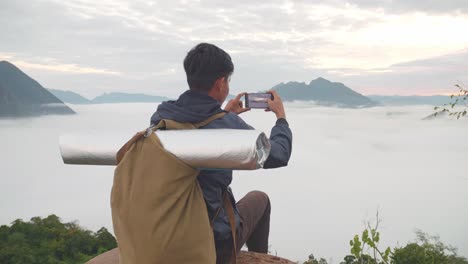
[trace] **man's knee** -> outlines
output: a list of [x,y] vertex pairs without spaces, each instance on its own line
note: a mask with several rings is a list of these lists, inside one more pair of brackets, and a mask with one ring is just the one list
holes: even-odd
[[271,205],[269,197],[266,193],[261,191],[256,190],[248,193],[248,195],[252,195],[257,202],[265,205],[265,211],[267,211],[269,213],[271,210]]

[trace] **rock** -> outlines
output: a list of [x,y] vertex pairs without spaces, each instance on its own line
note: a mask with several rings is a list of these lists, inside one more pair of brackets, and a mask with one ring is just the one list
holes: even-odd
[[242,251],[239,255],[237,259],[237,263],[240,264],[271,264],[275,263],[282,264],[295,264],[297,263],[280,257],[270,255],[251,252]]
[[85,264],[118,264],[119,262],[119,255],[118,248],[116,248],[101,254],[92,259]]
[[[270,255],[251,252],[242,251],[239,255],[237,259],[237,264],[295,264],[297,263],[286,259],[275,256]],[[106,252],[90,260],[85,264],[119,264],[119,257],[118,250],[117,248]]]

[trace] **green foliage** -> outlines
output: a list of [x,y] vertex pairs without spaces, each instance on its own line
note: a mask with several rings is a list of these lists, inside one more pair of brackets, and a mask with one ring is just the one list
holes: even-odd
[[455,248],[441,242],[439,236],[430,236],[420,230],[416,231],[417,239],[416,243],[411,243],[401,248],[395,248],[392,260],[394,264],[443,264],[468,264],[468,260],[466,258],[458,256]]
[[[458,256],[456,248],[441,242],[439,236],[431,236],[419,230],[416,231],[417,238],[416,242],[410,243],[403,247],[397,247],[392,250],[388,247],[383,252],[379,249],[380,235],[378,228],[380,222],[378,213],[377,212],[376,223],[373,227],[369,222],[366,222],[365,228],[361,235],[355,235],[350,242],[351,250],[350,248],[351,255],[347,255],[340,264],[468,264],[468,259]],[[318,262],[304,262],[308,264],[311,263],[315,264]]]
[[[380,223],[379,215],[377,212],[376,217],[376,222],[374,226],[371,226],[370,222],[366,222],[364,231],[362,232],[361,236],[357,235],[350,241],[351,250],[350,251],[352,255],[346,256],[341,264],[390,264],[389,259],[392,253],[390,248],[388,247],[383,252],[379,249],[380,235],[378,231],[378,227]],[[372,256],[369,255],[369,251],[372,252]]]
[[309,255],[309,260],[306,261],[302,264],[328,264],[328,262],[323,258],[318,259],[320,260],[315,259],[314,255],[312,254]]
[[[431,115],[435,117],[438,115],[446,113],[458,119],[467,115],[468,113],[468,89],[464,88],[465,87],[461,85],[457,84],[454,86],[458,88],[458,94],[452,94],[450,97],[451,101],[448,103],[441,105],[443,106],[437,106],[433,108],[435,112]],[[454,108],[459,105],[462,108]]]
[[51,215],[45,218],[34,217],[28,222],[18,219],[12,222],[10,227],[6,226],[0,226],[0,263],[31,264],[64,264],[83,263],[95,256],[103,252],[111,249],[117,246],[115,239],[104,227],[95,233],[83,229],[75,223],[61,223],[60,219],[55,215]]

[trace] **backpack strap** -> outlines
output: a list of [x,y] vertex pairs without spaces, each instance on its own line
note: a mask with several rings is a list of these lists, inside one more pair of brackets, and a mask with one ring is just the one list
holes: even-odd
[[[227,112],[221,112],[212,116],[207,119],[197,123],[181,123],[173,120],[167,119],[162,119],[157,125],[152,127],[153,132],[158,129],[174,130],[189,129],[197,129],[201,127],[206,125],[215,120],[223,117],[226,113]],[[151,134],[151,131],[150,133],[147,134]]]
[[231,258],[231,264],[236,264],[237,256],[237,246],[236,231],[236,227],[234,211],[232,204],[227,191],[225,191],[223,196],[224,204],[224,208],[226,209],[231,229],[232,240],[233,242],[233,246]]
[[197,128],[191,123],[181,123],[173,120],[167,119],[162,119],[157,125],[152,127],[152,131],[150,134],[155,131],[159,129],[172,130],[194,129]]
[[221,112],[212,116],[205,120],[197,123],[194,123],[193,126],[198,129],[199,128],[204,126],[208,124],[217,119],[224,117],[226,114],[226,112],[222,111],[224,112]]

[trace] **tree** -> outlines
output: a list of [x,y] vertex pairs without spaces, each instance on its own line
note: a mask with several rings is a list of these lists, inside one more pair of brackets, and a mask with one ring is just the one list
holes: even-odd
[[[366,227],[361,236],[357,235],[350,242],[352,255],[347,255],[340,264],[468,264],[468,260],[457,255],[457,249],[440,241],[439,236],[431,236],[419,230],[416,231],[416,242],[409,243],[403,247],[397,247],[392,250],[388,247],[383,254],[378,248],[378,243],[380,239],[380,234],[377,230],[379,221],[378,214],[376,224],[372,227],[367,221]],[[367,254],[370,250],[374,254]],[[364,249],[367,244],[367,250]]]
[[[378,229],[381,221],[377,212],[374,226],[370,221],[365,221],[365,228],[361,235],[355,235],[350,242],[351,249],[350,250],[351,254],[346,256],[340,264],[468,264],[468,260],[464,257],[458,256],[456,248],[441,242],[439,236],[432,236],[425,233],[420,230],[416,230],[416,241],[409,243],[403,247],[397,247],[392,250],[389,246],[384,251],[379,248],[380,236]],[[313,254],[310,254],[308,260],[302,264],[326,264],[325,259],[317,260]]]
[[95,233],[91,231],[81,228],[76,222],[62,223],[57,215],[50,215],[46,218],[34,217],[28,222],[18,219],[12,222],[11,226],[0,226],[0,263],[16,263],[20,264],[24,263],[33,264],[65,264],[84,263],[93,257],[105,251],[115,248],[117,245],[114,237],[104,227]]
[[99,246],[98,251],[98,253],[102,253],[108,250],[109,249],[117,247],[117,244],[115,239],[111,233],[104,227],[103,227],[96,232],[96,237],[97,245]]
[[[438,115],[447,113],[451,116],[455,117],[458,119],[467,115],[468,111],[468,90],[463,85],[457,84],[454,86],[458,88],[458,94],[452,94],[450,97],[451,101],[448,103],[441,105],[443,106],[438,106],[434,107],[434,112],[431,116],[435,117]],[[460,106],[457,108],[455,107]]]
[[315,259],[314,255],[312,254],[310,254],[309,257],[309,259],[302,264],[328,264],[328,262],[323,258],[318,259],[320,260]]
[[[386,264],[390,264],[389,259],[392,253],[390,247],[387,247],[384,251],[379,249],[380,235],[378,228],[381,221],[379,217],[379,211],[376,214],[375,226],[372,226],[369,220],[365,222],[365,228],[361,236],[357,235],[350,241],[351,251],[352,256],[354,256],[354,259],[348,257],[347,262],[343,262],[346,264],[350,263],[363,264],[378,264],[382,263]],[[372,256],[367,252],[371,251]]]
[[463,257],[457,256],[457,251],[454,247],[443,243],[438,236],[431,236],[419,230],[416,231],[417,238],[416,242],[407,244],[405,247],[399,248],[395,248],[392,258],[394,264],[431,264],[435,263],[452,264],[468,264],[468,260]]

